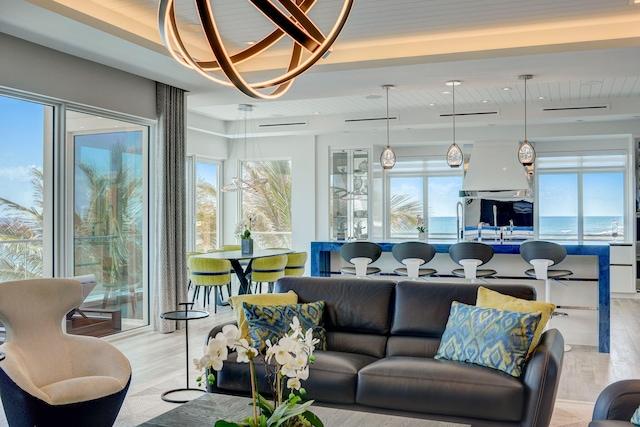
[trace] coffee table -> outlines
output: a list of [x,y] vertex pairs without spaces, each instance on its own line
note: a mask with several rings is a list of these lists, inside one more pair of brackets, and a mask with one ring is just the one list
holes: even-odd
[[[145,427],[160,427],[179,426],[184,427],[207,426],[213,426],[216,421],[223,419],[229,421],[240,421],[247,416],[252,416],[251,399],[242,397],[212,393],[208,393],[139,425]],[[332,408],[312,405],[311,409],[322,421],[326,427],[357,427],[366,426],[389,427],[470,427],[469,425],[456,423],[421,419]]]

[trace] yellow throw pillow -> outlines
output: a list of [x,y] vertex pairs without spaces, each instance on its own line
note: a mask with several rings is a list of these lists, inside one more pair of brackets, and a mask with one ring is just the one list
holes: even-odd
[[481,286],[478,289],[476,305],[479,307],[490,308],[520,312],[541,312],[542,314],[540,321],[536,329],[530,346],[527,355],[528,358],[537,345],[546,325],[556,308],[555,304],[539,301],[534,301],[526,300],[506,295],[500,293]]
[[248,294],[229,297],[229,302],[236,315],[238,328],[241,330],[242,337],[250,340],[249,328],[245,316],[243,306],[244,302],[254,305],[261,306],[284,305],[298,304],[298,295],[293,291],[288,291],[287,293],[279,294]]

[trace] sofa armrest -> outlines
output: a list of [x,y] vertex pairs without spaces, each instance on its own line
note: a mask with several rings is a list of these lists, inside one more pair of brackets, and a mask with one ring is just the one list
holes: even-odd
[[629,380],[624,380],[615,382],[609,385],[601,392],[596,401],[592,419],[595,420],[612,420],[629,421],[633,414],[640,404],[640,380],[634,379]]
[[205,338],[205,340],[204,345],[207,346],[210,338],[214,337],[216,336],[218,332],[222,332],[223,327],[227,325],[234,325],[238,326],[236,321],[232,321],[230,322],[224,323],[216,326],[212,329],[211,329],[209,333]]
[[523,418],[522,427],[532,427],[544,425],[549,425],[554,407],[564,355],[564,339],[561,333],[556,329],[549,329],[542,335],[538,345],[531,355],[525,367],[523,378],[525,389],[525,411]]

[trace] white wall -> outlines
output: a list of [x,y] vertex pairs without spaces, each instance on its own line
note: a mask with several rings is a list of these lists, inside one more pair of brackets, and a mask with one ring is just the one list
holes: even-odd
[[152,120],[156,120],[156,90],[154,81],[69,55],[0,33],[0,55],[1,61],[0,86],[71,102],[83,104]]

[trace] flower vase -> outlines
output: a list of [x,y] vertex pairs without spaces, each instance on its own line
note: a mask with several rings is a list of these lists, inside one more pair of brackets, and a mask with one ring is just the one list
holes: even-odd
[[248,255],[253,254],[253,239],[242,239],[241,242],[241,253],[244,254]]
[[426,240],[426,233],[424,232],[419,232],[418,235],[418,240]]

